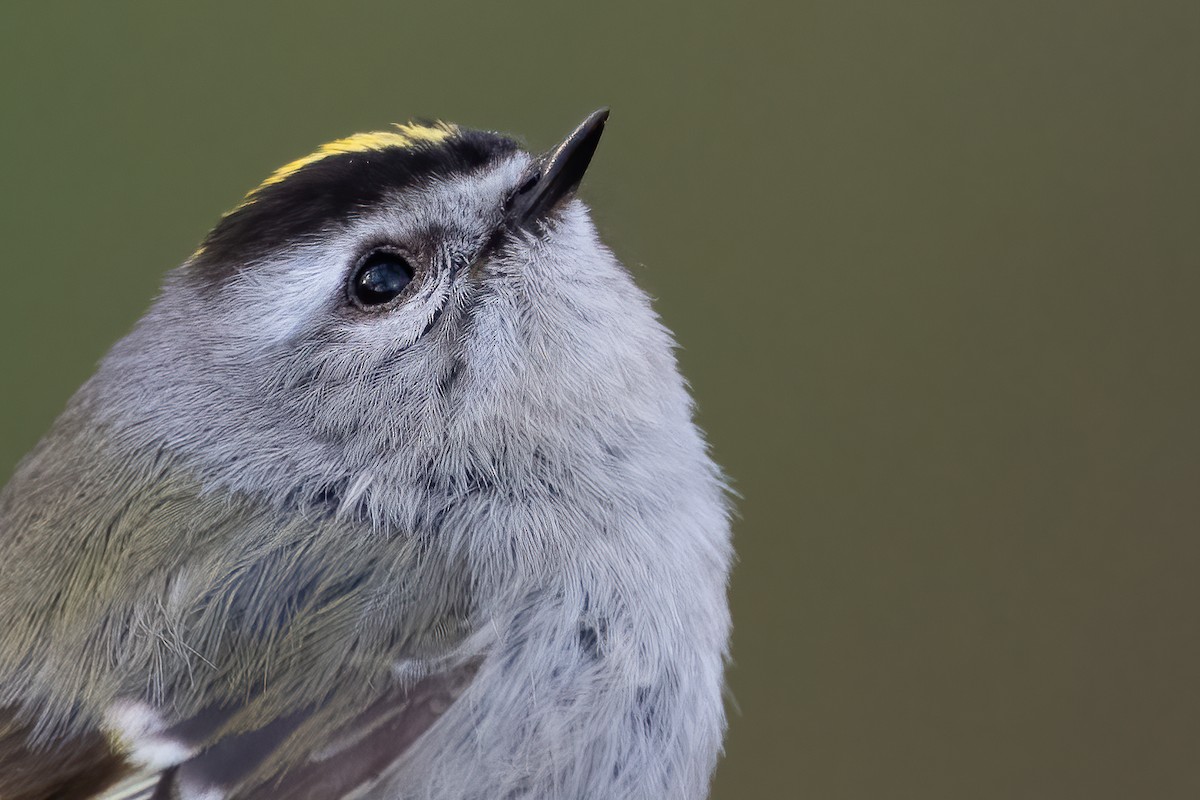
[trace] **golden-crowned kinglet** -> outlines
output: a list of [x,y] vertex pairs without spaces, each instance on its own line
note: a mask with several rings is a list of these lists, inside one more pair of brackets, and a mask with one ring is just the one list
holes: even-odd
[[669,334],[573,197],[608,119],[600,110],[547,155],[532,158],[507,137],[443,124],[409,124],[335,141],[277,171],[220,221],[192,257],[169,275],[150,311],[110,353],[0,495],[0,796],[4,798],[289,798],[697,798],[705,795],[723,734],[722,673],[730,625],[725,590],[731,555],[724,484],[695,425]]

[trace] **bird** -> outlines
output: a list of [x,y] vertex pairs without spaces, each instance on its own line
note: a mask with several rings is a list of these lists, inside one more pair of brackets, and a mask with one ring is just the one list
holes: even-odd
[[610,114],[601,108],[547,153],[531,153],[510,135],[434,121],[409,122],[332,141],[275,171],[214,225],[193,255],[167,273],[147,312],[102,360],[0,493],[0,799],[239,800],[609,798],[706,798],[726,730],[723,695],[730,636],[731,491],[696,420],[695,402],[677,364],[675,337],[600,235],[578,191]]

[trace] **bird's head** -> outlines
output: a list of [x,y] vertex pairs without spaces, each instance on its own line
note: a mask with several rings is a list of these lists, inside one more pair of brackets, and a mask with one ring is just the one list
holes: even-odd
[[379,517],[384,509],[415,507],[403,493],[436,484],[528,484],[549,492],[565,471],[620,461],[670,421],[688,429],[689,404],[672,357],[670,336],[658,323],[645,296],[599,239],[586,209],[574,196],[608,118],[604,110],[590,116],[550,153],[533,157],[507,137],[439,123],[406,125],[338,140],[276,171],[218,223],[192,258],[170,275],[154,308],[106,362],[93,393],[127,442],[183,453],[206,482],[305,500],[329,496]]

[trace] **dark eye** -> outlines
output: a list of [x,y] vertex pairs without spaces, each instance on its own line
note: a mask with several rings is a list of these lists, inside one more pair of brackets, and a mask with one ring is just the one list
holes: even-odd
[[516,193],[518,195],[522,195],[533,189],[538,182],[540,177],[536,172],[528,177],[518,189]]
[[375,306],[387,303],[400,295],[413,279],[414,272],[411,266],[401,257],[393,253],[385,252],[377,252],[369,257],[359,268],[350,286],[350,291],[354,299],[363,306]]

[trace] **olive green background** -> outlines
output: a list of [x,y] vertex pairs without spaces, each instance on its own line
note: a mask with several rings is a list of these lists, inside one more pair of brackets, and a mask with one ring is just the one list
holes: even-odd
[[273,168],[331,138],[422,115],[521,133],[533,148],[546,148],[595,106],[610,104],[614,115],[584,189],[606,238],[649,290],[674,331],[716,454],[742,495],[736,528],[734,713],[715,798],[1168,798],[1200,796],[1200,424],[1200,323],[1200,4],[1193,2],[875,2],[573,4],[296,3],[274,6],[93,3],[5,5],[1,35],[0,471],[7,475],[107,349],[148,305],[162,272],[187,256],[216,217]]

